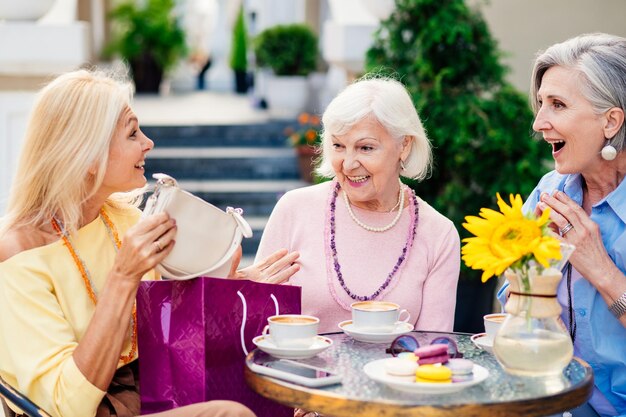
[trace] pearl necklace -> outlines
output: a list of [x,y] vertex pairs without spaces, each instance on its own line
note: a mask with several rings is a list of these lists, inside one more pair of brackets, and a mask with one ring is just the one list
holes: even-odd
[[416,195],[412,189],[410,202],[413,210],[411,213],[411,223],[406,242],[398,259],[392,270],[379,288],[372,294],[368,296],[360,295],[353,293],[347,286],[344,280],[339,261],[336,244],[336,220],[335,216],[337,195],[341,186],[337,182],[334,187],[329,201],[330,209],[327,213],[325,232],[325,246],[327,270],[327,283],[333,299],[345,310],[350,311],[350,306],[342,301],[335,292],[332,280],[333,272],[342,288],[351,299],[356,300],[363,301],[375,299],[389,289],[394,277],[399,273],[413,244],[417,229],[417,225],[419,220],[419,207]]
[[[94,305],[97,305],[97,294],[89,272],[84,261],[80,256],[72,244],[67,231],[62,227],[62,223],[53,217],[51,221],[52,226],[57,233],[62,238],[64,244],[67,248],[82,277],[88,294]],[[137,350],[137,326],[136,303],[133,307],[130,326],[131,328],[131,347],[128,355],[120,355],[120,359],[125,365],[133,360]],[[121,242],[115,226],[102,207],[100,211],[100,216],[107,230],[108,235],[114,243],[116,251],[121,247]]]
[[398,206],[398,212],[395,218],[388,225],[380,227],[376,227],[367,225],[359,220],[355,215],[351,207],[347,194],[344,189],[343,193],[343,198],[349,214],[353,221],[358,225],[364,229],[373,232],[384,232],[392,228],[397,224],[401,217],[404,206],[405,201],[405,197],[404,186],[399,178],[400,189],[398,202],[390,212]]

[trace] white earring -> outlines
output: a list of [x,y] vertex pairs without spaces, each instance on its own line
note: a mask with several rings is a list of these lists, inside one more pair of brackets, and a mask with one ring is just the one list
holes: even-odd
[[602,148],[601,153],[602,158],[607,161],[611,161],[615,159],[617,155],[617,151],[615,147],[611,145],[608,139],[606,145]]
[[404,166],[404,161],[402,160],[400,160],[400,166],[402,171],[405,171],[406,169],[405,164]]

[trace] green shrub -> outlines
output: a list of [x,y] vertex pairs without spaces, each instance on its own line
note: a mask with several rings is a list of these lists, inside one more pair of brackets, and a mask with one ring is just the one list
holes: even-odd
[[293,24],[289,25],[279,25],[268,28],[259,34],[255,40],[255,53],[258,65],[262,67],[270,67],[276,75],[307,75],[315,70],[317,57],[317,37],[309,27],[303,24]]
[[[499,62],[501,56],[484,20],[478,12],[468,8],[462,0],[396,0],[396,9],[377,31],[373,47],[367,52],[367,70],[395,75],[407,86],[433,145],[434,165],[432,177],[421,183],[409,182],[419,195],[454,222],[462,237],[469,235],[461,226],[464,216],[478,213],[481,207],[495,206],[495,192],[528,195],[548,167],[549,148],[532,138],[532,114],[526,96],[515,90],[504,78],[507,69]],[[472,272],[464,268],[463,276]]]
[[235,71],[247,72],[247,31],[245,23],[245,19],[243,6],[241,6],[234,25],[233,30],[232,46],[230,60],[230,67]]
[[158,65],[166,71],[172,68],[178,60],[186,55],[187,49],[185,42],[185,35],[172,12],[174,5],[174,0],[147,0],[140,2],[129,0],[120,4],[111,11],[109,16],[116,25],[116,30],[113,39],[104,50],[106,55],[118,54],[128,62],[138,59],[142,54],[147,53],[152,56]]

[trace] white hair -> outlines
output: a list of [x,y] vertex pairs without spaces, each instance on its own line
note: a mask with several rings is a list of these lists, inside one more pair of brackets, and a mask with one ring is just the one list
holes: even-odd
[[393,79],[364,77],[350,85],[337,95],[328,106],[322,117],[323,130],[322,135],[322,146],[321,161],[316,173],[326,177],[334,177],[335,173],[329,160],[328,156],[332,150],[332,136],[345,134],[356,124],[367,117],[372,116],[385,128],[390,135],[401,143],[407,135],[413,139],[411,150],[400,173],[404,177],[421,180],[427,176],[430,170],[432,158],[431,146],[411,98],[406,89],[401,83]]
[[[578,36],[552,46],[537,56],[532,73],[531,86],[531,102],[535,115],[539,109],[539,104],[537,95],[544,75],[551,67],[558,66],[575,70],[581,75],[581,93],[590,102],[596,114],[602,114],[615,107],[622,109],[626,112],[626,39],[621,37],[602,33],[593,33]],[[626,127],[624,122],[614,138],[608,138],[613,146],[619,151],[623,150],[626,133]]]

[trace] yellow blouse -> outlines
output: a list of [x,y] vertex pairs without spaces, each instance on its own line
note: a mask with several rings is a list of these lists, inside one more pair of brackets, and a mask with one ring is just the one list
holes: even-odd
[[[72,354],[78,343],[84,335],[95,309],[79,271],[68,250],[60,240],[51,244],[22,252],[0,263],[0,376],[54,416],[63,417],[93,417],[105,393],[89,382],[76,366]],[[80,229],[70,240],[89,272],[96,292],[103,287],[116,255],[115,243],[109,235],[103,220],[99,217]],[[135,208],[106,205],[105,209],[122,239],[126,231],[139,220],[140,212]],[[147,281],[157,279],[156,273],[152,271],[142,278]],[[130,352],[130,332],[123,352]]]

